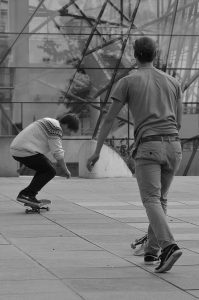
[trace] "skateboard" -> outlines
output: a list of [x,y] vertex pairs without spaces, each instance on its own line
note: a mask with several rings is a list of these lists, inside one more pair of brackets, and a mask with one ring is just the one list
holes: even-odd
[[46,199],[40,199],[41,203],[37,204],[33,203],[24,203],[25,208],[26,207],[30,207],[28,208],[26,208],[25,212],[26,214],[31,213],[40,213],[40,209],[41,210],[45,209],[43,210],[49,211],[50,209],[48,205],[52,204],[51,203],[51,201]]
[[[139,256],[145,255],[144,254],[144,248],[147,241],[147,234],[142,237],[137,239],[135,239],[135,241],[131,243],[131,248],[134,249],[134,255]],[[136,248],[139,244],[140,246],[137,250]]]

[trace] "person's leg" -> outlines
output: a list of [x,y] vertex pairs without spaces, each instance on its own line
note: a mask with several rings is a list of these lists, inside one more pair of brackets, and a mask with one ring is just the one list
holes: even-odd
[[182,157],[181,146],[179,142],[172,142],[170,143],[166,142],[165,144],[164,142],[165,149],[164,153],[166,153],[165,162],[161,167],[161,195],[160,199],[162,207],[165,213],[166,215],[167,213],[167,197],[169,190],[169,189],[174,178],[175,174],[179,167]]
[[20,158],[22,157],[13,157],[17,160],[21,162],[28,167],[36,171],[34,176],[32,180],[28,186],[19,193],[19,195],[24,194],[24,195],[33,196],[33,197],[51,180],[56,174],[56,172],[49,159],[47,159],[44,155],[40,154],[36,154],[36,155]]
[[167,197],[170,186],[174,178],[174,174],[164,166],[162,166],[161,179],[161,195],[160,199],[162,207],[165,213],[166,215],[167,213]]
[[[167,200],[167,194],[174,175],[179,166],[181,159],[181,147],[179,142],[163,142],[158,145],[153,144],[142,148],[136,160],[136,171],[141,197],[147,213],[152,231],[157,239],[159,244],[162,249],[162,252],[159,258],[161,259],[159,266],[155,268],[155,272],[166,272],[171,269],[173,265],[182,254],[182,252],[175,242],[166,220]],[[152,246],[153,240],[151,240],[151,245],[149,240],[149,246]]]
[[[167,198],[168,190],[173,178],[173,175],[170,173],[166,172],[162,172],[161,175],[161,194],[160,201],[165,214],[166,216],[167,214]],[[149,224],[148,228],[148,232],[147,236],[148,236],[146,245],[145,246],[145,253],[154,253],[152,254],[158,255],[160,248],[158,241],[156,237],[150,224]],[[171,176],[171,178],[169,181],[169,177]]]
[[166,216],[160,200],[161,196],[161,164],[145,159],[136,159],[136,176],[138,184],[140,191],[141,198],[144,206],[150,223],[148,234],[148,243],[145,251],[150,253],[157,254],[161,246],[162,249],[175,242],[167,222]]

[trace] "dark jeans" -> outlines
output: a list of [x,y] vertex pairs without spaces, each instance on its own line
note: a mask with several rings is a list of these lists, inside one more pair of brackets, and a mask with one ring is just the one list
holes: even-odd
[[36,155],[25,157],[19,157],[13,156],[14,159],[22,163],[29,168],[30,168],[36,171],[36,172],[32,180],[28,186],[18,194],[22,194],[30,196],[35,196],[52,178],[56,175],[56,171],[53,166],[49,159],[42,154],[36,154]]

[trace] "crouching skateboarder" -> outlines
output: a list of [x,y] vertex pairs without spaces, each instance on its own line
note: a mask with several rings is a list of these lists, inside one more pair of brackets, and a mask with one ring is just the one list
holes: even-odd
[[36,171],[34,176],[29,185],[24,189],[20,191],[17,197],[18,202],[39,204],[41,202],[36,197],[39,191],[56,175],[56,171],[51,162],[44,154],[51,152],[57,162],[57,164],[60,168],[62,173],[66,178],[70,178],[71,174],[66,165],[64,159],[64,151],[62,145],[62,137],[63,133],[69,135],[73,132],[77,132],[79,128],[79,118],[74,114],[66,114],[58,119],[48,118],[43,118],[32,123],[20,132],[15,138],[11,144],[10,148],[11,154],[15,160]]

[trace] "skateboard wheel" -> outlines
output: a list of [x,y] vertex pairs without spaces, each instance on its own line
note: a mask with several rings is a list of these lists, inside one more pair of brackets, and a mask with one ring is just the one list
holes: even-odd
[[28,214],[29,212],[28,208],[27,210],[26,208],[25,213]]
[[48,211],[50,211],[50,208],[48,207],[45,209]]

